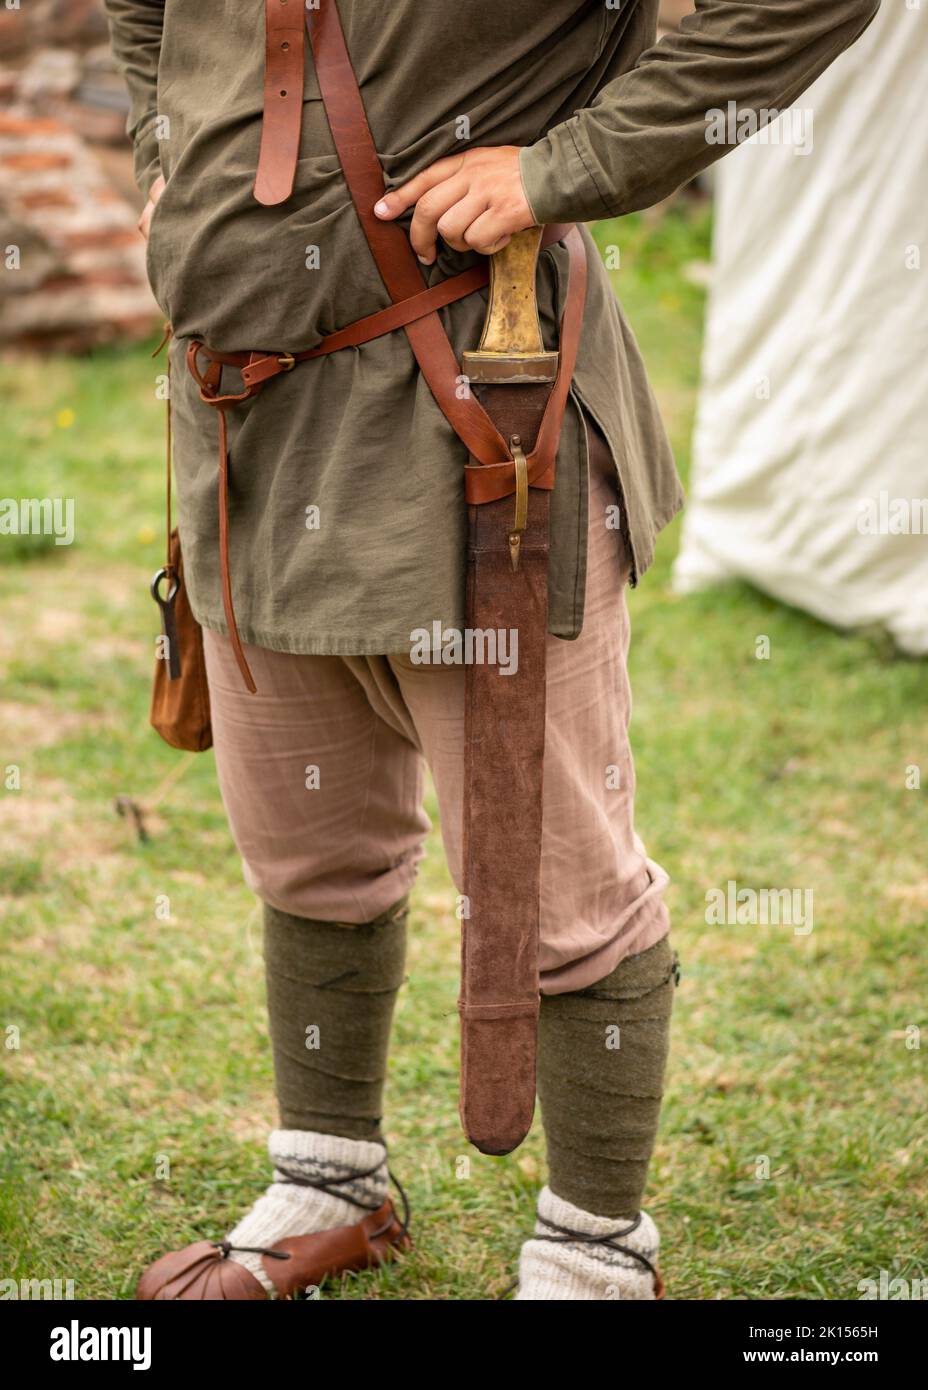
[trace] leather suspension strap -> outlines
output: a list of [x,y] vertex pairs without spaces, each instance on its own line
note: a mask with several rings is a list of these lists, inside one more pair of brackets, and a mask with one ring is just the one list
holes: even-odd
[[265,0],[265,70],[262,133],[254,193],[256,200],[265,205],[276,205],[286,200],[292,193],[299,151],[303,104],[304,66],[304,32],[302,20],[303,0]]

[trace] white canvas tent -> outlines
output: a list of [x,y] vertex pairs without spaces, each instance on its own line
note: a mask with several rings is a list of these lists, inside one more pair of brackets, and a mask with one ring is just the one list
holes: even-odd
[[674,579],[682,592],[734,575],[841,628],[880,623],[907,653],[928,654],[928,125],[924,113],[928,44],[928,0],[886,0],[871,27],[780,120],[718,164],[714,266],[695,437],[690,499]]

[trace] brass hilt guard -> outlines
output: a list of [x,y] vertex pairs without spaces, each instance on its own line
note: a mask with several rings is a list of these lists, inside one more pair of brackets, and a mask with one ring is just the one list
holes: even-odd
[[[491,257],[489,295],[483,331],[477,350],[463,353],[463,370],[471,385],[539,385],[553,382],[557,374],[558,352],[545,350],[539,322],[536,286],[536,272],[543,227],[533,226],[512,236],[507,245]],[[516,468],[515,518],[509,541],[513,571],[518,569],[521,537],[527,523],[528,505],[528,481],[527,464],[520,435],[512,435],[508,442]]]

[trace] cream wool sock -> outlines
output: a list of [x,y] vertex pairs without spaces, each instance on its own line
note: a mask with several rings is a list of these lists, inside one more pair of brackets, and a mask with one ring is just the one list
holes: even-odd
[[[226,1238],[232,1246],[269,1247],[284,1237],[309,1234],[343,1225],[355,1224],[367,1214],[364,1208],[377,1209],[387,1196],[389,1182],[385,1147],[381,1144],[298,1130],[273,1130],[269,1137],[268,1151],[275,1170],[275,1180]],[[229,1257],[248,1269],[271,1295],[275,1289],[264,1271],[261,1255],[235,1249]],[[336,1192],[344,1192],[364,1207],[319,1189],[278,1180],[289,1174],[315,1182],[326,1182]]]
[[[604,1243],[569,1242],[529,1239],[522,1247],[517,1301],[544,1300],[653,1300],[655,1296],[654,1278],[648,1269],[637,1260]],[[598,1216],[588,1213],[558,1197],[546,1186],[539,1195],[536,1236],[560,1236],[567,1232],[599,1237],[614,1234],[614,1244],[637,1251],[655,1266],[659,1244],[658,1232],[650,1216],[644,1211],[632,1231],[632,1220]]]

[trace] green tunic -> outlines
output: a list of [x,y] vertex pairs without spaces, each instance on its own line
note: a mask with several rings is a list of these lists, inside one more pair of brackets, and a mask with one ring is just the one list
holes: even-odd
[[[655,44],[657,0],[339,0],[339,13],[389,187],[395,187],[438,158],[469,146],[519,145],[525,191],[538,221],[589,221],[651,205],[726,151],[706,138],[707,112],[731,101],[758,110],[786,107],[871,21],[879,0],[704,0],[682,31]],[[181,360],[191,336],[221,350],[303,351],[326,334],[389,303],[344,184],[307,45],[301,146],[294,194],[280,207],[262,207],[253,198],[263,101],[264,0],[107,0],[114,48],[128,79],[139,185],[146,190],[160,171],[168,182],[151,221],[148,261],[154,293],[174,328],[175,457],[185,569],[194,613],[204,625],[224,630],[218,559],[216,417],[200,400]],[[232,466],[230,529],[235,604],[242,639],[280,651],[339,654],[402,651],[416,627],[464,625],[464,452],[420,377],[404,334],[398,333],[302,364],[229,413]],[[591,272],[583,336],[560,452],[553,511],[550,631],[571,638],[581,627],[585,571],[586,461],[581,405],[600,423],[615,459],[636,576],[651,562],[655,536],[681,506],[681,489],[641,360],[590,238]],[[545,339],[553,347],[566,285],[566,251],[557,247],[543,253],[538,287]],[[456,352],[476,344],[485,305],[479,293],[441,312]],[[452,275],[475,259],[442,248],[424,283]],[[223,390],[235,389],[236,372],[226,372]]]

